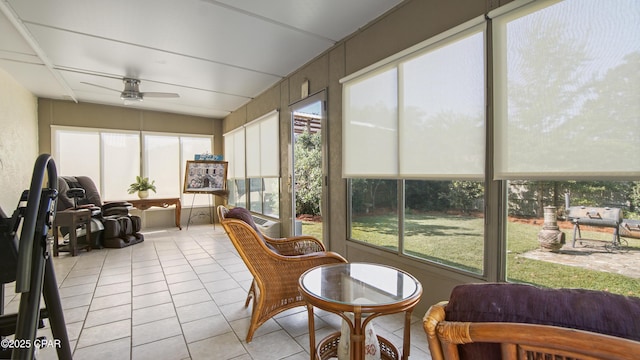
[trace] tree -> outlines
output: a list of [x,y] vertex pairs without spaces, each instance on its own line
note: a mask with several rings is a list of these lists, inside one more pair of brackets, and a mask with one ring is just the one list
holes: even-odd
[[484,195],[484,187],[482,182],[466,181],[453,180],[449,184],[448,192],[441,195],[447,198],[452,208],[462,210],[465,214],[469,214],[473,210],[477,200],[482,198]]
[[449,190],[449,181],[434,181],[412,180],[405,180],[405,203],[407,208],[418,211],[444,211],[448,209],[449,205],[448,199],[441,194],[446,194]]
[[295,169],[296,209],[297,215],[301,214],[320,215],[320,204],[322,189],[322,168],[321,145],[321,132],[312,133],[305,131],[296,137],[294,150],[295,158],[294,171]]

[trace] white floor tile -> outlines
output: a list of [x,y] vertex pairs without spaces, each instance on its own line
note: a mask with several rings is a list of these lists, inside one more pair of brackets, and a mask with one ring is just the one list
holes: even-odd
[[[304,307],[290,309],[265,322],[255,333],[252,343],[245,340],[250,321],[252,307],[244,308],[247,291],[253,278],[220,226],[213,230],[210,225],[197,225],[181,231],[173,228],[160,231],[147,231],[144,243],[121,249],[104,249],[82,252],[75,257],[65,254],[53,259],[67,326],[75,360],[109,359],[140,360],[175,360],[224,359],[245,360],[272,359],[302,360],[309,358],[308,348],[309,342],[307,315]],[[411,359],[430,359],[420,319],[413,316]],[[341,320],[337,315],[317,310],[315,323],[317,341],[340,328]],[[378,319],[381,332],[397,344],[401,343],[403,316],[391,316]],[[5,309],[8,313],[17,311],[19,297],[6,290]],[[58,358],[55,352],[45,348],[38,357],[45,360]],[[48,325],[38,334],[51,334]],[[5,289],[14,288],[10,283]]]

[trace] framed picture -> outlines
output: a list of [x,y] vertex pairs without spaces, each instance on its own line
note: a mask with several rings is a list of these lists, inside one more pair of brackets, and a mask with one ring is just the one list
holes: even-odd
[[227,191],[227,173],[228,163],[225,161],[188,160],[186,166],[184,185],[183,193],[200,193],[224,195]]

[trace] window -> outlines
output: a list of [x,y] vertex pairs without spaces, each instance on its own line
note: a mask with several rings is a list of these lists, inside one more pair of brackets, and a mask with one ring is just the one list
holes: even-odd
[[345,85],[343,89],[343,96],[345,100],[343,130],[343,177],[358,177],[363,176],[374,177],[393,176],[398,173],[397,159],[398,126],[397,93],[398,81],[396,67],[389,69],[384,69],[361,79],[354,80]]
[[[621,273],[589,270],[585,252],[606,252],[612,242],[613,228],[582,227],[582,237],[595,239],[573,247],[573,226],[566,218],[564,195],[569,193],[570,205],[621,209],[624,222],[640,220],[640,86],[640,4],[636,1],[619,1],[605,4],[595,0],[535,1],[514,1],[488,14],[491,28],[492,53],[485,52],[481,39],[487,35],[471,26],[462,25],[343,79],[344,133],[344,176],[348,178],[351,192],[350,239],[385,248],[402,255],[461,270],[489,279],[516,281],[555,287],[583,287],[637,296],[637,278]],[[541,252],[538,236],[543,224],[544,208],[552,210],[554,205],[566,243],[560,252]],[[486,62],[492,64],[493,82],[492,93],[485,98],[482,68]],[[620,244],[634,251],[640,248],[640,236],[623,235]],[[491,122],[484,125],[484,108],[492,110]],[[371,139],[358,139],[358,133],[372,132]],[[616,250],[612,251],[609,263],[617,265]],[[569,264],[566,258],[581,256]],[[489,178],[491,191],[484,191]],[[485,167],[493,172],[485,175]]]
[[484,234],[483,208],[485,165],[485,26],[482,19],[477,19],[446,34],[427,41],[369,70],[344,79],[343,176],[351,178],[351,239],[388,249],[410,257],[483,274]]
[[279,218],[279,201],[280,183],[279,178],[264,178],[263,181],[263,193],[262,197],[263,201],[263,214],[272,217]]
[[397,252],[399,247],[398,202],[398,181],[385,179],[363,179],[357,178],[350,181],[351,204],[350,223],[350,239],[364,242],[374,246],[380,247]]
[[[229,196],[228,203],[237,206],[247,207],[251,211],[274,217],[279,217],[279,185],[280,169],[279,132],[279,111],[274,111],[240,128],[225,134],[225,155],[229,164]],[[247,181],[249,191],[247,192]]]
[[144,169],[143,173],[151,179],[155,181],[158,197],[178,197],[181,192],[180,187],[182,181],[180,176],[184,170],[175,172],[176,168],[180,168],[180,145],[179,138],[175,136],[143,134],[144,144]]
[[100,192],[102,200],[120,200],[132,197],[127,192],[128,187],[140,173],[140,143],[139,132],[120,132],[79,128],[52,126],[52,152],[57,166],[58,174],[62,176],[88,176],[93,180]]
[[484,208],[483,203],[484,189],[483,182],[459,180],[451,181],[438,181],[406,180],[405,185],[403,239],[404,251],[407,255],[478,274],[483,274],[484,258]]
[[[140,152],[140,143],[138,133],[121,133],[103,132],[101,135],[102,153],[103,175],[104,180],[100,182],[103,184],[101,195],[105,199],[125,199],[130,196],[127,191],[131,183],[133,183],[137,174],[139,174],[140,164],[139,154]],[[118,176],[110,176],[114,174],[118,174]]]
[[263,183],[262,178],[249,178],[250,190],[250,196],[249,201],[250,199],[249,209],[254,212],[261,213],[263,212]]
[[246,126],[246,154],[245,156],[247,177],[279,177],[280,152],[279,151],[279,120],[278,111],[254,121]]
[[[638,281],[635,270],[632,266],[627,265],[632,251],[637,253],[640,248],[640,239],[623,225],[620,228],[620,248],[614,244],[613,227],[580,225],[580,233],[574,233],[574,226],[567,216],[567,203],[571,208],[585,206],[587,211],[609,209],[609,212],[620,211],[624,221],[640,221],[640,215],[636,204],[640,203],[640,181],[569,181],[537,180],[509,180],[507,184],[508,206],[506,231],[507,237],[506,271],[507,281],[532,283],[547,287],[585,288],[595,290],[603,290],[625,295],[638,296]],[[565,244],[557,251],[541,250],[542,244],[540,240],[549,241],[540,236],[541,228],[540,214],[549,206],[553,207],[557,220],[558,234],[563,233]],[[592,266],[602,262],[607,263],[606,267]]]
[[247,208],[246,199],[247,198],[246,193],[246,182],[244,178],[240,179],[228,179],[228,188],[229,194],[228,199],[228,203],[235,206]]
[[225,150],[225,157],[228,163],[228,204],[246,208],[245,173],[245,133],[244,126],[229,133],[224,134]]
[[[195,154],[211,152],[213,148],[212,137],[204,135],[187,135],[133,132],[52,126],[52,143],[53,155],[60,175],[83,175],[91,177],[100,191],[103,201],[130,199],[137,195],[127,193],[128,188],[138,175],[146,176],[155,181],[157,189],[156,197],[181,197],[186,160],[194,159]],[[191,201],[183,201],[183,206],[198,205],[210,205],[210,198],[206,195],[198,195]]]
[[103,171],[100,160],[101,156],[101,137],[100,132],[80,129],[52,126],[52,153],[56,163],[58,174],[62,176],[67,176],[84,175],[91,178],[99,189],[101,188],[101,175]]
[[[155,180],[157,189],[156,197],[179,197],[183,190],[184,172],[186,168],[186,161],[194,159],[196,154],[211,153],[212,148],[211,137],[207,136],[202,137],[194,136],[169,135],[154,133],[143,133],[143,137],[145,146],[145,167],[144,172],[150,179]],[[192,204],[195,206],[211,206],[211,196],[207,194],[184,194],[185,204]],[[177,167],[181,171],[174,171]]]
[[621,178],[636,179],[640,177],[640,101],[640,43],[636,34],[640,33],[640,5],[634,1],[620,1],[606,5],[598,1],[567,0],[555,3],[537,2],[496,17],[494,21],[494,68],[496,141],[495,150],[496,179],[533,179],[537,178],[572,179]]
[[[640,33],[640,5],[634,1],[620,1],[609,3],[585,0],[567,0],[560,2],[537,2],[495,15],[493,22],[495,109],[495,178],[505,181],[507,190],[506,233],[507,257],[506,274],[508,281],[529,282],[552,287],[581,287],[637,296],[637,280],[622,273],[612,273],[585,268],[591,261],[588,254],[607,253],[607,244],[612,242],[613,229],[599,226],[581,228],[582,237],[589,240],[578,241],[573,248],[573,226],[566,218],[565,193],[570,205],[621,209],[625,219],[637,219],[640,189],[640,102],[640,45],[636,34]],[[541,255],[538,233],[542,227],[533,224],[547,206],[553,206],[559,219],[559,231],[564,233],[566,243],[561,250]],[[633,249],[640,248],[640,238],[622,237],[623,244]],[[609,261],[613,263],[623,254],[612,250]],[[570,257],[581,257],[579,261],[568,263]]]

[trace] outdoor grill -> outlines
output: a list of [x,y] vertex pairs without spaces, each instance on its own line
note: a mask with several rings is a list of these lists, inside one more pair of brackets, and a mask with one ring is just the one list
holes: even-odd
[[613,236],[612,245],[616,248],[620,246],[620,240],[619,229],[623,219],[623,214],[621,208],[603,207],[572,206],[567,208],[567,218],[574,224],[573,241],[572,246],[575,247],[576,241],[589,240],[581,238],[580,225],[599,227],[613,228]]

